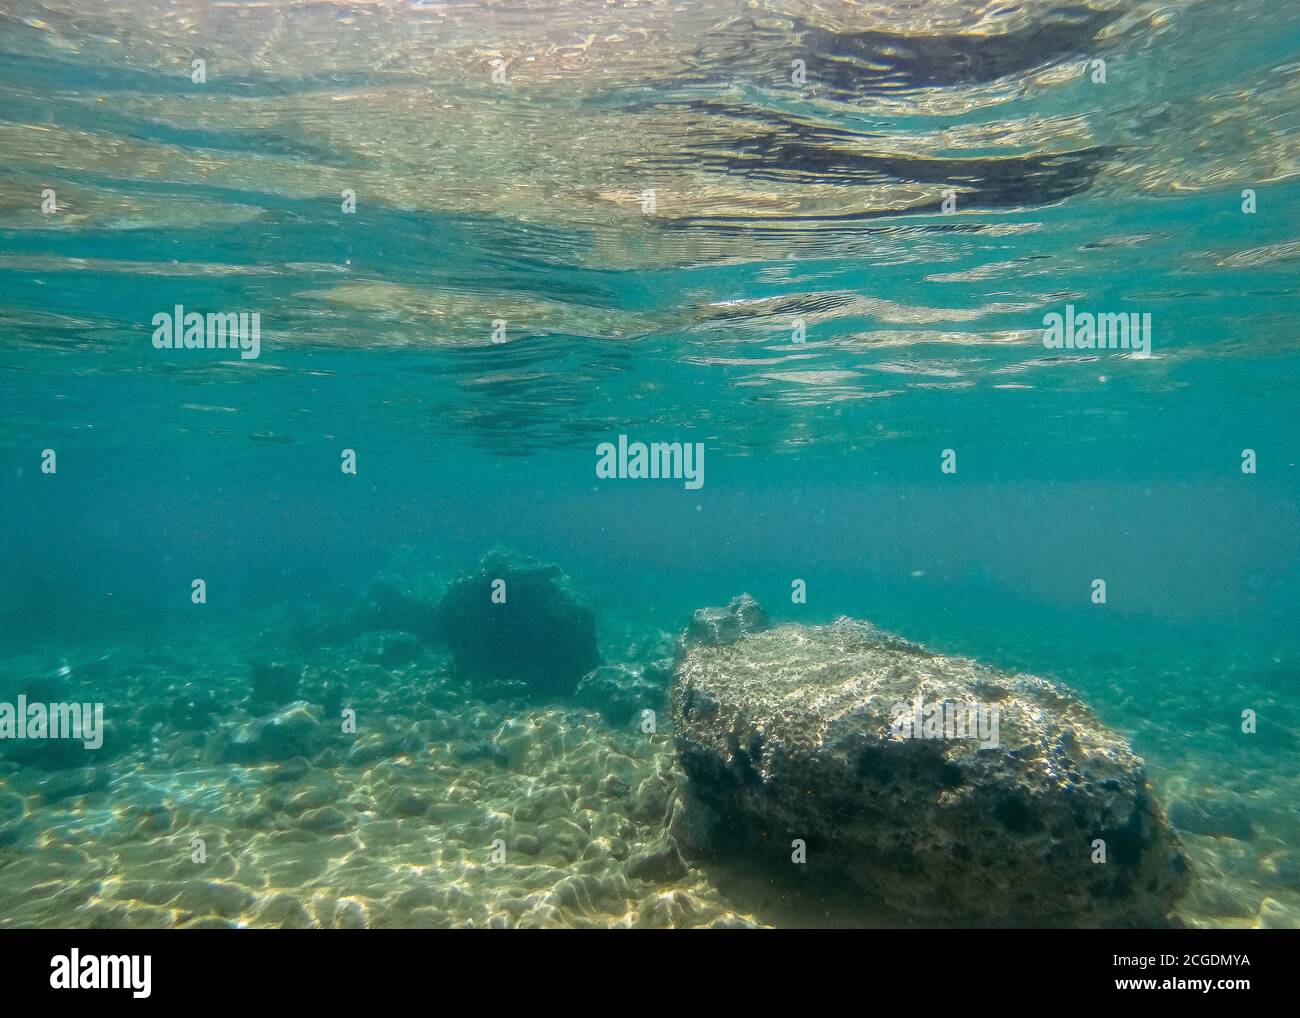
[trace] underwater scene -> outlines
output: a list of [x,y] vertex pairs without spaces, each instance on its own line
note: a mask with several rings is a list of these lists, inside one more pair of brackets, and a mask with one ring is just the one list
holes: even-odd
[[1265,0],[4,0],[0,24],[0,926],[16,928],[1300,928],[1300,340],[1300,6]]

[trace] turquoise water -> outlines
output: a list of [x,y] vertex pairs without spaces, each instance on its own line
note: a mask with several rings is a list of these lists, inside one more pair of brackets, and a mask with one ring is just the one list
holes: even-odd
[[[465,815],[398,830],[385,797],[354,808],[387,848],[351,883],[341,846],[282,848],[295,815],[239,798],[249,775],[236,766],[198,786],[202,739],[251,715],[243,696],[253,662],[289,658],[312,675],[368,668],[364,634],[314,641],[299,630],[353,612],[379,574],[438,584],[498,545],[560,565],[593,604],[606,660],[677,634],[695,609],[751,592],[775,618],[813,624],[852,614],[940,650],[1066,681],[1141,753],[1164,800],[1233,821],[1189,823],[1184,842],[1197,874],[1182,920],[1201,925],[1295,924],[1300,912],[1296,724],[1300,363],[1297,357],[1297,13],[1269,2],[1021,6],[997,11],[789,4],[214,5],[21,3],[0,14],[0,499],[0,692],[29,688],[63,666],[111,718],[213,689],[217,711],[188,732],[162,708],[66,796],[49,789],[66,771],[0,753],[22,826],[0,849],[0,920],[22,925],[238,923],[338,924],[333,900],[354,900],[371,925],[485,924],[508,891],[445,847],[459,824],[487,844],[493,819]],[[670,735],[651,754],[627,733],[544,706],[466,692],[453,674],[434,707],[414,696],[446,662],[424,647],[387,682],[386,716],[418,726],[435,710],[482,739],[530,712],[625,749],[638,768],[672,768]],[[734,913],[762,923],[807,921],[693,871],[680,884],[695,905],[661,914],[638,884],[600,905],[533,916],[541,924],[695,923]],[[203,312],[260,312],[261,355],[154,348],[153,317],[177,305]],[[1043,317],[1069,305],[1095,312],[1151,314],[1151,353],[1046,349]],[[704,444],[704,484],[596,476],[597,444],[629,439]],[[215,822],[225,849],[217,875],[171,871],[162,890],[138,885]],[[377,783],[343,761],[316,770],[355,798]],[[517,877],[540,895],[566,878],[575,860],[543,854],[552,868]],[[419,859],[437,904],[397,904]],[[455,787],[456,769],[406,745],[402,753]],[[193,882],[216,880],[236,904],[194,903]],[[165,831],[137,825],[139,802],[167,814]],[[503,804],[540,775],[511,762],[521,785],[500,788]],[[654,838],[654,820],[635,817],[629,845]],[[260,807],[290,820],[225,824]],[[66,896],[31,895],[43,880],[67,883]],[[1240,734],[1244,709],[1258,711],[1258,734]]]

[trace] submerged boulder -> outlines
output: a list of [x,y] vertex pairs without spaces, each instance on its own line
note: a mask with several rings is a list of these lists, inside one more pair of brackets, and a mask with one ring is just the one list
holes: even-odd
[[594,609],[575,593],[559,567],[497,549],[483,558],[476,571],[453,581],[433,612],[437,637],[450,647],[456,672],[472,681],[521,681],[537,693],[571,693],[584,675],[600,663]]
[[[673,695],[674,738],[687,781],[670,826],[686,850],[742,862],[765,860],[841,889],[847,882],[871,900],[910,917],[988,924],[1116,925],[1161,923],[1188,881],[1185,857],[1152,792],[1141,759],[1068,690],[1038,677],[1000,673],[967,659],[945,657],[846,617],[822,628],[788,625],[743,635],[728,645],[695,644],[679,663]],[[803,844],[808,866],[790,864],[797,841]]]
[[251,702],[258,705],[281,706],[297,699],[303,668],[279,662],[258,662],[253,667]]

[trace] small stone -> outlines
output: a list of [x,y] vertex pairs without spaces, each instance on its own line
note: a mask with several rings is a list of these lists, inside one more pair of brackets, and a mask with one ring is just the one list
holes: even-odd
[[312,758],[325,747],[327,738],[317,710],[304,702],[299,701],[270,716],[240,725],[231,733],[224,733],[210,750],[220,761],[247,764],[282,762],[298,757]]
[[333,927],[341,929],[365,929],[369,927],[369,915],[365,905],[354,899],[343,899],[338,902],[333,913]]
[[323,833],[336,834],[349,830],[352,826],[345,815],[335,807],[329,806],[324,806],[319,808],[309,810],[303,813],[299,820],[299,826],[305,829]]
[[379,760],[396,755],[402,750],[403,739],[399,734],[375,732],[360,737],[348,752],[347,761],[350,766],[364,766]]
[[657,884],[665,884],[681,878],[687,873],[687,868],[680,855],[674,842],[667,838],[662,838],[648,848],[632,856],[626,864],[626,872],[629,877]]
[[384,805],[386,813],[393,816],[409,818],[424,816],[428,811],[430,804],[427,798],[408,788],[396,787],[389,790],[384,796]]
[[503,768],[509,768],[509,757],[503,748],[488,740],[484,740],[464,745],[456,749],[453,755],[457,763],[490,762],[496,766]]
[[525,855],[534,856],[538,855],[541,849],[541,844],[538,838],[529,834],[518,834],[514,840],[514,846],[515,850]]
[[289,892],[282,892],[275,895],[263,904],[256,914],[255,919],[256,925],[283,928],[308,928],[316,925],[301,901]]
[[254,895],[243,887],[222,881],[213,880],[196,882],[183,890],[174,903],[177,908],[203,916],[237,917],[250,908],[255,900]]

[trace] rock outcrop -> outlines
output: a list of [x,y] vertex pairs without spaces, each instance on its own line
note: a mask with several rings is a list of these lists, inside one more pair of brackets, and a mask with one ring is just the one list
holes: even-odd
[[531,691],[544,694],[572,694],[580,679],[600,663],[593,608],[575,593],[559,567],[497,549],[484,557],[475,572],[453,580],[434,612],[436,637],[450,647],[456,673],[472,681],[523,681]]
[[790,625],[740,635],[730,644],[695,642],[679,662],[673,696],[674,736],[687,785],[671,819],[670,829],[687,851],[745,862],[766,861],[795,878],[792,856],[802,841],[808,863],[797,868],[802,887],[819,877],[827,888],[853,886],[877,904],[908,917],[958,923],[1111,926],[1161,923],[1187,882],[1186,858],[1152,793],[1141,759],[1068,690],[1038,677],[997,672],[967,659],[940,656],[858,621],[843,619],[822,628]]

